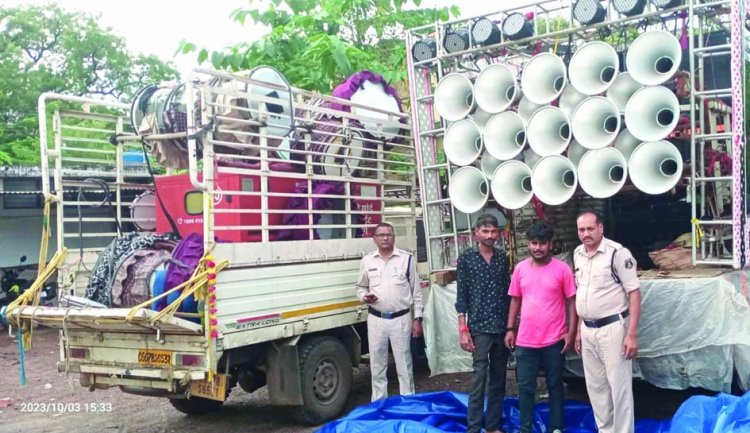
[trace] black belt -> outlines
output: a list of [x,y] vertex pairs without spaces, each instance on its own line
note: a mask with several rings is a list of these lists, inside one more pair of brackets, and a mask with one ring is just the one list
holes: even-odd
[[622,318],[627,318],[629,314],[629,310],[625,310],[624,312],[605,317],[600,319],[594,320],[583,320],[583,322],[587,327],[592,328],[600,328],[602,327],[618,321]]
[[393,319],[404,315],[410,312],[410,308],[409,308],[395,312],[381,312],[372,308],[373,307],[368,307],[369,313],[377,317],[385,319]]

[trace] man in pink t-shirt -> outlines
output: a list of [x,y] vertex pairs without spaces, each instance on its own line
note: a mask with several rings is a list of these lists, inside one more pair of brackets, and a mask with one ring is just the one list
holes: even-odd
[[[575,306],[576,287],[571,269],[566,263],[552,257],[550,244],[555,233],[552,225],[545,221],[537,221],[529,229],[527,235],[530,258],[518,263],[512,275],[509,291],[511,298],[505,344],[511,350],[515,349],[516,368],[519,394],[520,433],[531,433],[537,377],[540,365],[544,368],[550,408],[549,429],[552,433],[561,433],[563,428],[563,410],[564,398],[562,378],[566,352],[573,348],[578,322]],[[520,324],[515,326],[520,311]]]

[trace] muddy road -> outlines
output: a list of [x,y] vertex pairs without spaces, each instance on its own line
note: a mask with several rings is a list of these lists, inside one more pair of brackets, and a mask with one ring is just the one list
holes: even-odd
[[[77,375],[58,373],[56,367],[59,356],[58,333],[52,329],[39,327],[34,334],[33,348],[25,353],[27,385],[19,385],[19,360],[17,343],[6,334],[0,336],[0,432],[5,433],[102,433],[167,433],[171,432],[212,433],[218,431],[228,433],[251,432],[302,433],[313,432],[318,427],[298,426],[290,416],[288,408],[274,407],[269,404],[265,387],[249,395],[236,387],[223,407],[214,414],[198,417],[189,417],[175,410],[166,399],[130,395],[114,389],[91,392],[79,386]],[[647,418],[669,418],[686,398],[701,391],[667,391],[640,384],[636,386],[636,416]],[[454,374],[429,377],[429,371],[423,362],[414,368],[418,392],[449,390],[466,392],[469,387],[470,374]],[[354,374],[353,387],[346,412],[370,400],[369,368],[363,364]],[[568,389],[567,398],[586,401],[585,390]],[[392,364],[389,370],[389,386],[391,394],[397,392],[395,369]],[[513,371],[508,374],[508,396],[517,395]],[[544,395],[544,389],[540,386],[539,395]]]

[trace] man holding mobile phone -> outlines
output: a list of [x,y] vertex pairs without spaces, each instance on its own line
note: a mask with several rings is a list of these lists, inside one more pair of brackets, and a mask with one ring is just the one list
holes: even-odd
[[423,307],[420,283],[413,255],[395,247],[395,234],[392,226],[387,223],[381,223],[376,226],[373,237],[377,250],[364,256],[361,261],[357,290],[358,298],[369,305],[368,326],[368,341],[372,382],[372,402],[387,397],[387,384],[388,346],[390,342],[397,370],[401,396],[415,393],[410,346],[412,336],[417,337],[422,336],[422,317]]

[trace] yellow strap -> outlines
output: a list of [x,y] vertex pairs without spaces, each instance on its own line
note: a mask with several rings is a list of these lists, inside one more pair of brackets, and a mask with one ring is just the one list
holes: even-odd
[[35,306],[39,304],[41,290],[47,280],[61,265],[67,253],[67,247],[61,250],[56,252],[55,256],[43,269],[29,288],[25,291],[15,300],[8,305],[6,316],[9,322],[23,331],[23,342],[24,350],[31,348],[33,333],[33,327],[30,319],[14,318],[12,313],[14,309],[26,306]]
[[694,231],[696,235],[696,246],[700,248],[701,239],[703,236],[703,232],[700,224],[700,220],[697,218],[693,218],[690,223],[694,225]]

